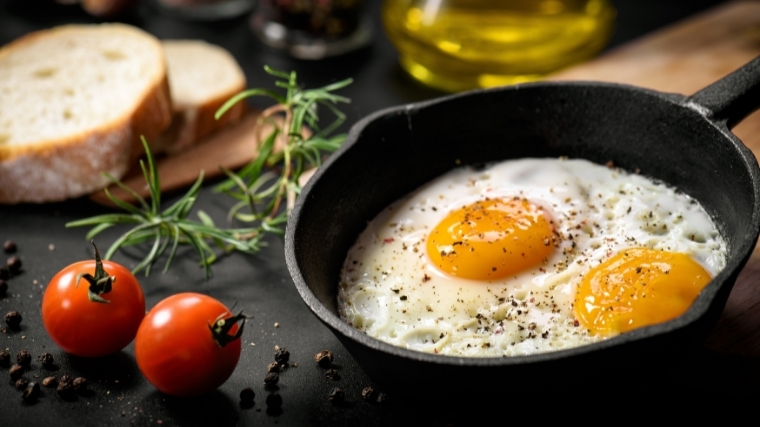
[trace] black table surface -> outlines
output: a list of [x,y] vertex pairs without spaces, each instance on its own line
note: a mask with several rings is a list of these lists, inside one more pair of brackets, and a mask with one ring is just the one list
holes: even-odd
[[[52,342],[41,324],[40,305],[45,286],[57,271],[68,264],[91,256],[91,246],[85,239],[85,228],[65,228],[64,223],[108,211],[86,198],[57,203],[0,207],[0,241],[11,239],[17,243],[24,271],[9,281],[9,295],[0,301],[0,314],[16,309],[24,315],[21,331],[0,333],[0,349],[8,349],[13,357],[19,350],[28,349],[33,356],[50,351],[62,373],[89,378],[91,392],[65,401],[50,389],[44,389],[37,404],[25,404],[8,379],[0,380],[0,426],[39,425],[62,426],[105,425],[317,425],[334,426],[415,424],[468,425],[469,414],[484,413],[471,407],[422,407],[418,402],[390,397],[385,404],[372,404],[362,400],[360,394],[365,386],[377,386],[362,370],[326,327],[315,318],[301,300],[286,269],[281,239],[268,239],[269,246],[256,256],[231,254],[214,265],[212,279],[205,281],[192,249],[182,250],[167,274],[156,272],[147,277],[138,274],[144,289],[148,309],[165,297],[178,292],[191,291],[208,294],[231,306],[234,302],[253,316],[243,336],[243,351],[235,373],[220,389],[200,398],[186,399],[173,398],[156,391],[138,371],[132,345],[112,357],[84,359],[67,355]],[[352,76],[354,83],[340,93],[353,99],[343,110],[348,114],[347,127],[358,119],[381,108],[433,98],[444,94],[420,85],[406,76],[397,63],[396,53],[379,24],[380,0],[369,0],[367,10],[374,27],[373,43],[366,49],[347,55],[320,61],[295,60],[261,44],[250,31],[246,16],[215,22],[187,22],[168,17],[144,2],[136,13],[123,19],[163,39],[202,39],[227,48],[241,64],[251,87],[271,87],[272,79],[262,70],[265,64],[281,70],[297,70],[301,83],[311,88]],[[721,3],[714,0],[615,0],[618,18],[608,50]],[[67,23],[99,22],[75,6],[59,6],[35,12],[12,4],[23,1],[0,0],[0,45],[32,31]],[[286,347],[297,365],[282,373],[278,387],[284,403],[280,412],[266,411],[264,380],[266,365],[273,360],[275,346]],[[196,206],[216,218],[223,219],[230,204],[205,187]],[[312,360],[315,353],[326,348],[334,351],[340,379],[330,381]],[[141,249],[117,252],[114,260],[130,267],[138,263]],[[253,408],[241,408],[237,394],[247,386],[257,393]],[[346,391],[346,403],[337,406],[327,401],[328,391],[337,386]],[[522,405],[534,398],[516,395],[505,396],[505,403]],[[45,377],[48,372],[34,361],[29,378]],[[118,230],[98,238],[102,249],[117,237]],[[0,376],[8,375],[7,368],[0,368]]]

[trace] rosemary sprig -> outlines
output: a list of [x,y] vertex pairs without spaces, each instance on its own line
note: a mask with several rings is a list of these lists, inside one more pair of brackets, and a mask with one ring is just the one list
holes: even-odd
[[[210,266],[218,257],[214,247],[225,253],[236,251],[253,254],[266,245],[262,238],[268,233],[282,236],[294,196],[300,192],[299,178],[305,168],[320,166],[323,153],[335,151],[345,139],[345,135],[327,136],[344,121],[345,117],[335,106],[338,102],[350,102],[345,98],[329,93],[352,83],[349,79],[318,89],[302,90],[298,87],[295,72],[286,73],[265,67],[266,72],[284,80],[276,82],[276,86],[286,89],[285,96],[266,89],[251,89],[238,94],[222,106],[216,114],[217,119],[236,103],[250,96],[265,95],[278,102],[260,115],[259,132],[264,122],[272,123],[273,130],[260,144],[257,157],[237,173],[221,168],[229,179],[216,186],[215,191],[225,193],[240,201],[229,210],[229,228],[218,227],[204,211],[197,211],[198,221],[189,218],[199,194],[203,180],[203,171],[184,196],[161,212],[160,179],[156,169],[155,160],[146,141],[142,139],[146,154],[147,163],[141,159],[140,165],[151,196],[149,202],[111,175],[105,174],[111,181],[131,195],[137,202],[137,207],[120,199],[105,189],[106,196],[125,213],[110,213],[67,223],[65,227],[92,226],[86,237],[89,241],[103,231],[117,225],[128,225],[132,227],[113,242],[103,258],[110,259],[119,248],[150,243],[147,253],[141,262],[133,269],[134,274],[142,270],[148,276],[153,265],[169,250],[163,272],[167,272],[180,244],[190,244],[198,253],[207,279],[211,272]],[[335,120],[323,130],[318,127],[317,106],[325,106],[336,116]],[[313,135],[305,137],[304,121],[312,129]],[[283,197],[288,199],[287,209],[280,208]],[[246,227],[234,227],[235,220],[246,223]],[[278,115],[285,117],[276,121]]]
[[[284,216],[278,223],[283,224],[296,196],[300,191],[299,178],[308,167],[318,167],[321,163],[322,153],[335,151],[345,140],[345,134],[328,136],[345,121],[345,116],[337,107],[337,103],[346,102],[350,99],[331,93],[350,84],[352,80],[348,79],[317,89],[301,90],[298,86],[296,72],[285,73],[265,66],[265,72],[282,80],[276,82],[276,86],[286,89],[285,97],[273,91],[258,89],[244,91],[227,101],[216,113],[217,119],[238,102],[248,97],[263,96],[274,98],[277,104],[265,110],[259,118],[259,132],[264,128],[263,123],[269,123],[275,130],[263,140],[257,159],[236,173],[225,169],[228,180],[216,186],[215,191],[227,194],[239,201],[229,210],[228,221],[235,219],[249,223],[259,222]],[[319,127],[317,111],[320,106],[328,109],[335,118],[324,130]],[[272,166],[282,164],[278,175],[272,171],[264,171],[264,166]],[[283,213],[279,208],[284,197],[288,206]],[[304,124],[308,125],[313,135],[305,136]],[[264,208],[257,210],[256,206],[266,201]],[[277,233],[285,233],[281,230],[266,230]]]

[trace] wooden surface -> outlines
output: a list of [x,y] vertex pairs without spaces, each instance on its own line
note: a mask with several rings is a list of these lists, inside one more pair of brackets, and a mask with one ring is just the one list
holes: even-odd
[[[760,54],[760,2],[743,1],[732,2],[650,35],[615,50],[595,60],[553,75],[551,80],[592,80],[625,83],[662,91],[690,95],[733,71]],[[705,345],[707,352],[704,363],[718,365],[727,371],[744,370],[726,377],[747,379],[745,386],[755,390],[760,381],[760,251],[756,248],[748,264],[742,272],[731,294],[721,318]],[[756,155],[760,154],[760,112],[755,112],[732,130]],[[734,368],[728,368],[722,364],[730,364]]]
[[[661,91],[689,95],[725,76],[760,54],[760,1],[737,1],[712,10],[628,44],[597,59],[556,74],[550,80],[592,80],[631,84]],[[742,121],[733,131],[757,155],[760,151],[760,112]]]

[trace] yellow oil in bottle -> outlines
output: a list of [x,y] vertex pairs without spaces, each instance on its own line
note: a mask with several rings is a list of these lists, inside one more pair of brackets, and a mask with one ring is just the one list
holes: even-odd
[[452,92],[481,87],[491,87],[535,80],[568,65],[587,59],[600,51],[607,43],[612,32],[615,12],[608,0],[384,0],[382,8],[383,25],[389,38],[398,51],[400,64],[414,78],[432,87]]

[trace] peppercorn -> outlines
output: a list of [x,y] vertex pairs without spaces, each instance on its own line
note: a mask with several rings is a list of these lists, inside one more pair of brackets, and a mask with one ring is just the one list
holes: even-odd
[[288,362],[289,361],[290,353],[284,348],[278,348],[275,353],[275,361],[280,364],[284,364]]
[[334,361],[334,356],[332,352],[328,350],[324,350],[317,353],[314,357],[315,362],[322,367],[328,367]]
[[0,350],[0,366],[6,367],[10,366],[10,355],[8,351],[4,350]]
[[18,364],[26,368],[28,368],[31,362],[31,354],[26,350],[22,350],[18,352],[16,359]]
[[6,266],[0,266],[0,280],[8,280],[10,277],[11,276],[10,271]]
[[340,379],[340,377],[337,370],[335,369],[327,369],[329,370],[325,371],[325,377],[331,380],[336,380]]
[[27,386],[22,395],[23,400],[30,403],[36,401],[40,394],[40,387],[39,383],[35,382],[31,382]]
[[16,330],[20,330],[20,324],[22,320],[21,314],[17,311],[11,311],[6,314],[5,319],[6,324],[12,329]]
[[53,366],[54,366],[54,360],[53,356],[49,353],[46,352],[38,356],[38,360],[44,367],[49,368]]
[[277,362],[273,362],[267,365],[267,372],[279,372],[280,370],[280,366]]
[[0,298],[4,297],[7,295],[8,285],[6,281],[0,279]]
[[19,378],[15,383],[15,388],[20,391],[25,389],[27,386],[28,382],[27,380],[23,378]]
[[19,257],[14,255],[8,258],[6,263],[8,268],[12,274],[17,274],[20,272],[22,264],[20,259]]
[[279,380],[279,374],[276,372],[270,372],[265,375],[264,382],[265,386],[269,387],[273,386],[277,384]]
[[239,395],[240,399],[240,402],[241,406],[252,406],[254,401],[255,395],[254,391],[249,387],[242,390]]
[[278,392],[275,392],[271,393],[267,396],[266,401],[267,406],[274,408],[280,408],[282,405],[282,398]]
[[74,379],[72,383],[74,390],[79,391],[84,391],[87,389],[88,383],[87,379],[83,377],[78,377]]
[[42,385],[46,387],[53,387],[57,386],[58,382],[57,378],[54,376],[50,376],[45,378],[42,380]]
[[366,387],[362,390],[361,395],[364,400],[370,401],[374,396],[375,392],[373,388],[369,386],[367,387]]
[[10,376],[13,381],[20,379],[23,374],[24,370],[22,366],[17,364],[15,364],[10,368],[9,372]]
[[328,395],[328,400],[334,403],[339,403],[343,402],[345,398],[345,394],[343,390],[337,387],[332,389]]
[[74,389],[73,381],[69,375],[63,375],[58,382],[57,388],[56,389],[59,395],[64,397],[69,396],[73,393]]
[[9,254],[14,253],[16,252],[17,248],[16,244],[12,241],[11,240],[7,240],[4,244],[3,246],[4,252]]

